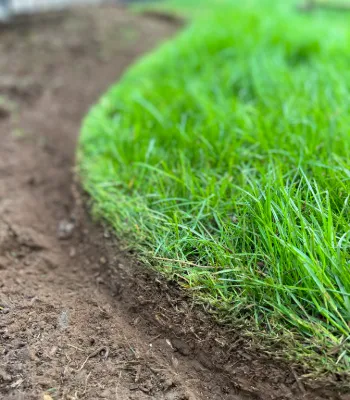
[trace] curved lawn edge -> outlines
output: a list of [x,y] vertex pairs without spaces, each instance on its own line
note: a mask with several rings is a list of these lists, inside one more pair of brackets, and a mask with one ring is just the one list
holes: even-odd
[[[271,27],[261,21],[258,12],[231,8],[222,13],[202,19],[218,28],[210,38],[200,21],[192,25],[176,38],[140,61],[126,73],[121,81],[111,88],[91,110],[83,124],[78,154],[78,164],[84,188],[92,196],[95,213],[112,225],[116,233],[138,252],[140,259],[193,291],[195,299],[208,305],[218,318],[232,323],[246,334],[262,338],[267,346],[270,341],[282,343],[284,357],[296,360],[320,373],[327,371],[348,373],[349,346],[346,319],[337,302],[347,309],[348,279],[336,287],[339,282],[326,274],[314,277],[315,288],[301,283],[299,274],[294,278],[300,285],[282,283],[284,278],[275,279],[272,273],[293,273],[293,269],[268,268],[271,261],[297,262],[303,265],[305,276],[315,274],[316,261],[347,263],[346,250],[332,245],[330,236],[347,241],[346,195],[338,193],[337,184],[346,192],[348,185],[346,178],[346,157],[348,146],[337,143],[333,154],[313,154],[314,144],[305,143],[306,150],[301,159],[292,143],[288,143],[290,154],[272,158],[270,150],[286,153],[285,143],[273,143],[258,136],[261,146],[255,150],[251,135],[235,134],[246,154],[234,153],[239,166],[240,158],[251,168],[253,178],[234,172],[235,183],[222,172],[226,162],[214,158],[203,161],[195,152],[223,152],[230,142],[221,147],[215,132],[208,133],[208,142],[200,141],[203,136],[185,132],[183,124],[189,124],[192,130],[211,125],[219,131],[218,120],[225,120],[227,110],[234,108],[238,116],[234,123],[252,129],[250,118],[261,128],[266,122],[272,130],[278,114],[271,116],[271,121],[263,121],[254,116],[260,106],[266,115],[266,104],[261,104],[259,89],[266,96],[275,96],[260,80],[255,87],[237,66],[240,73],[232,83],[243,95],[227,106],[225,90],[217,95],[215,104],[208,103],[208,93],[200,84],[215,75],[209,61],[220,52],[231,50],[223,22],[234,16],[237,20],[248,19],[238,27],[246,33],[254,26],[258,33],[265,33],[271,42],[260,46],[276,46],[280,54],[275,54],[278,73],[289,73],[289,67],[300,68],[300,77],[289,76],[293,84],[280,91],[288,93],[291,87],[298,89],[305,76],[305,62],[326,63],[327,57],[345,49],[335,39],[323,44],[319,39],[324,29],[320,20],[301,27],[297,16],[289,17],[299,28],[297,37],[279,31],[288,18],[282,14]],[[321,248],[311,249],[305,246],[312,230]],[[325,295],[329,296],[329,318],[334,322],[330,325],[320,301]],[[179,148],[179,161],[168,160],[167,150]],[[329,165],[330,175],[326,183],[320,178],[326,169],[316,163]],[[214,168],[216,175],[200,176],[200,168]],[[316,302],[314,315],[304,308],[314,297]],[[235,204],[220,202],[228,193],[235,196]],[[291,178],[298,182],[302,196],[290,185]],[[343,88],[339,84],[333,100],[337,103]],[[197,70],[202,80],[187,80]],[[266,160],[268,168],[257,166],[260,157]],[[194,59],[196,52],[209,64],[203,68],[201,58]],[[285,166],[293,167],[293,176],[287,176]],[[192,113],[185,110],[194,110],[203,120],[198,122]],[[331,73],[322,63],[319,73]],[[281,221],[279,237],[275,231],[279,217]],[[178,59],[188,60],[188,65],[179,66]],[[338,29],[337,34],[349,34],[348,29]],[[239,48],[233,57],[241,63]],[[341,69],[343,61],[340,57],[335,60]],[[258,231],[263,244],[255,242]],[[202,189],[199,184],[205,186],[200,197],[195,194]],[[324,106],[322,97],[315,107]],[[248,34],[245,46],[249,49],[250,42]],[[204,50],[201,44],[205,38],[207,45]],[[218,83],[209,82],[210,90]],[[287,214],[290,224],[282,220]],[[305,303],[299,302],[307,292]],[[250,78],[258,79],[252,70]],[[342,128],[350,120],[343,119]],[[192,146],[192,155],[185,150]],[[257,159],[249,165],[251,156]],[[240,237],[244,225],[246,233]],[[279,254],[273,254],[279,245]],[[317,291],[324,293],[318,299]],[[298,99],[304,100],[302,91]],[[234,243],[228,239],[237,237]],[[194,172],[192,165],[199,166]]]

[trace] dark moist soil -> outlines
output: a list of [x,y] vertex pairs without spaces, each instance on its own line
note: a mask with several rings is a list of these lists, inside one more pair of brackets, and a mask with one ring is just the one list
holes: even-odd
[[109,232],[91,221],[85,210],[73,176],[75,148],[81,120],[89,107],[133,60],[179,29],[178,21],[153,15],[133,16],[121,8],[110,6],[96,9],[82,9],[63,14],[54,14],[29,19],[23,18],[10,28],[0,31],[0,354],[0,399],[76,400],[81,399],[157,399],[161,400],[210,399],[254,400],[259,399],[350,399],[335,390],[332,384],[300,380],[298,371],[258,354],[236,333],[224,333],[212,325],[204,311],[194,308],[175,286],[165,284],[161,278],[145,271],[111,236]]

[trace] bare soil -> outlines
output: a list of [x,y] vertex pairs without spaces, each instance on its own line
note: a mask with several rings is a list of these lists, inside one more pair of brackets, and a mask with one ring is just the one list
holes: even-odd
[[248,400],[263,399],[350,399],[334,387],[334,382],[310,382],[301,380],[298,370],[257,353],[235,332],[223,332],[212,324],[203,310],[193,306],[177,287],[144,270],[104,227],[90,220],[74,178],[75,147],[81,121],[88,108],[134,59],[174,33],[179,25],[175,19],[155,15],[135,16],[121,8],[110,6],[21,19],[11,28],[0,30],[0,340],[0,399],[70,400],[87,399],[183,400],[222,399]]

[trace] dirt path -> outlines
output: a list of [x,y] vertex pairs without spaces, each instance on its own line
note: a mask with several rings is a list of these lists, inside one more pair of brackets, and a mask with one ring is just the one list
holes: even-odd
[[30,21],[0,33],[0,327],[0,399],[75,399],[159,399],[170,400],[193,399],[266,399],[323,398],[346,399],[333,392],[310,392],[295,377],[295,373],[276,366],[275,361],[255,359],[238,339],[228,345],[218,332],[211,331],[198,313],[192,316],[189,304],[157,278],[143,274],[103,228],[91,222],[83,208],[72,178],[76,140],[81,120],[88,108],[137,56],[151,48],[160,40],[174,33],[177,28],[176,23],[149,16],[132,16],[121,9],[108,7],[94,10],[82,10],[40,21]]
[[164,357],[152,349],[152,336],[143,337],[131,319],[125,320],[115,298],[103,291],[104,282],[99,272],[102,264],[107,263],[103,231],[79,219],[71,189],[76,138],[83,115],[98,96],[123,70],[137,56],[174,31],[175,27],[161,22],[131,17],[121,10],[101,9],[96,14],[81,12],[56,18],[44,25],[39,20],[1,33],[1,68],[0,93],[2,100],[0,171],[1,181],[0,188],[1,312],[1,357],[5,362],[0,368],[1,398],[44,399],[45,392],[55,399],[142,399],[147,398],[172,399],[190,396],[189,382],[177,383],[180,377]]

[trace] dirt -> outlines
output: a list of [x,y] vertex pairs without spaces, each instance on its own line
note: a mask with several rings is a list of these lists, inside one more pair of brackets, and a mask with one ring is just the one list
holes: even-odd
[[136,16],[119,7],[108,6],[21,19],[12,28],[0,30],[0,136],[0,399],[39,399],[43,400],[114,399],[196,400],[213,399],[251,400],[260,399],[349,399],[331,383],[316,383],[302,380],[297,369],[259,354],[242,341],[238,332],[223,332],[173,284],[164,282],[162,278],[145,270],[106,228],[92,221],[84,206],[86,202],[74,177],[75,146],[82,118],[101,93],[138,57],[175,32],[180,25],[176,19],[162,18],[157,15]]

